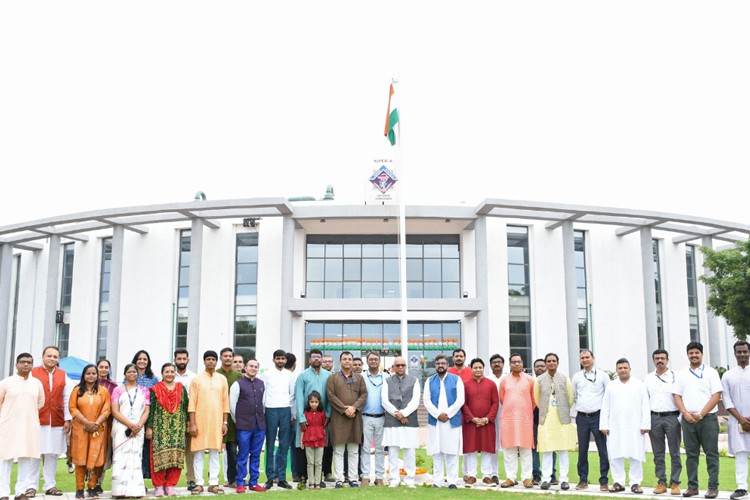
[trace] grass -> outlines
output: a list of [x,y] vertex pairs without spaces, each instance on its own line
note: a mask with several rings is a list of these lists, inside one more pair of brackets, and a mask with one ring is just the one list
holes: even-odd
[[[326,494],[345,495],[349,498],[358,498],[376,495],[380,498],[403,493],[403,489],[391,490],[384,488],[368,488],[359,490],[345,489],[338,491],[330,489],[325,490]],[[734,459],[730,457],[720,457],[720,473],[719,477],[720,489],[724,491],[732,491],[736,489]],[[58,460],[57,487],[65,492],[75,492],[75,479],[74,474],[68,474],[65,460]],[[647,462],[644,466],[644,480],[642,484],[643,488],[656,486],[657,481],[654,475],[653,455],[649,453],[647,457]],[[598,477],[599,463],[598,454],[589,452],[589,481],[595,483]],[[576,467],[578,454],[570,451],[570,469],[569,478],[572,486],[578,482]],[[432,470],[432,459],[423,448],[417,451],[418,460],[430,473]],[[702,456],[699,468],[699,484],[702,489],[706,489],[708,478],[705,467],[705,461]],[[429,493],[430,498],[447,498],[456,496],[446,489],[431,489]],[[487,491],[462,489],[460,494],[470,496],[486,494]],[[687,487],[687,476],[685,466],[685,455],[682,454],[683,470],[681,478],[683,489]],[[106,491],[110,489],[110,472],[106,472],[103,487]],[[502,460],[499,461],[500,478],[504,478],[504,468]],[[15,484],[16,466],[14,465],[12,472],[11,485]],[[186,481],[183,473],[178,486],[184,487]],[[261,482],[265,482],[265,475],[261,464]],[[278,492],[280,494],[296,494],[295,490],[287,493]],[[669,457],[667,457],[667,471],[669,471]],[[147,486],[151,487],[150,481],[146,480]],[[204,473],[208,470],[206,465]]]

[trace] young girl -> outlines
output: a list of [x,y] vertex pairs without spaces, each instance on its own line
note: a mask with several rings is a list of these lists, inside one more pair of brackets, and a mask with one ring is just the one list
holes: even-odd
[[308,488],[313,489],[320,489],[323,451],[326,444],[326,433],[325,422],[326,416],[321,405],[321,395],[316,391],[312,391],[308,397],[306,408],[304,414],[307,422],[306,428],[302,434],[301,439],[302,448],[305,449],[307,460],[307,466]]

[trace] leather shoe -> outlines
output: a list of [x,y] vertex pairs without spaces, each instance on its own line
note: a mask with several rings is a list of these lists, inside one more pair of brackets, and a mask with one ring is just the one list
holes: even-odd
[[652,494],[657,495],[661,494],[666,493],[667,489],[666,485],[662,483],[659,483],[654,489],[652,493]]
[[671,483],[670,488],[670,494],[673,495],[678,496],[682,493],[681,492],[679,484],[675,483]]
[[517,483],[513,480],[511,479],[507,479],[501,483],[500,486],[502,488],[507,488],[515,486]]
[[285,480],[281,481],[278,481],[277,486],[281,488],[288,489],[292,489],[292,485]]
[[712,499],[717,498],[718,494],[718,489],[714,488],[709,488],[704,496],[704,497],[708,499]]
[[695,496],[699,494],[699,490],[698,490],[694,488],[688,488],[684,493],[683,491],[682,496],[685,497],[690,497]]
[[265,490],[269,490],[273,488],[274,484],[274,482],[273,481],[269,481],[264,484],[264,488]]
[[549,490],[550,486],[549,482],[545,481],[543,481],[540,486],[540,489],[543,490]]
[[598,486],[600,487],[600,491],[605,492],[610,491],[609,487],[607,483],[602,483]]
[[560,489],[566,491],[570,489],[570,486],[568,482],[563,481],[560,485]]
[[588,489],[588,485],[589,486],[587,482],[581,481],[583,482],[579,482],[576,486],[575,489],[581,491],[579,490],[584,490]]
[[492,477],[486,476],[482,479],[483,484],[489,485],[493,485],[494,483],[491,478]]

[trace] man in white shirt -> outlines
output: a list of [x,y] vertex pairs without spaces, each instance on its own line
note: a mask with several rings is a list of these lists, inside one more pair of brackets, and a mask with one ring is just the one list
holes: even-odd
[[728,435],[729,453],[735,455],[735,469],[737,488],[729,498],[733,500],[747,496],[748,484],[747,475],[750,452],[750,344],[746,341],[737,341],[733,346],[737,366],[725,373],[722,379],[724,406],[731,415],[728,427]]
[[[177,348],[174,352],[174,362],[176,370],[175,382],[180,382],[185,389],[189,391],[191,382],[196,374],[187,368],[190,362],[188,349],[182,348]],[[194,453],[191,449],[190,444],[191,437],[189,432],[186,437],[185,460],[186,460],[185,471],[187,483],[187,489],[191,491],[196,487],[194,467],[193,468]]]
[[703,363],[703,345],[698,342],[690,342],[687,346],[687,353],[690,365],[677,373],[674,389],[675,402],[683,417],[682,422],[683,440],[686,453],[686,466],[688,478],[688,488],[683,494],[684,498],[699,495],[698,468],[701,447],[705,453],[708,475],[709,475],[708,488],[705,498],[714,498],[718,496],[719,463],[718,440],[719,428],[717,414],[717,404],[721,398],[722,388],[718,372],[713,368]]
[[680,477],[682,469],[682,464],[680,451],[681,439],[681,427],[679,419],[680,413],[674,401],[673,392],[676,375],[668,366],[669,358],[668,351],[661,349],[656,349],[651,356],[656,369],[645,377],[644,381],[648,392],[651,415],[651,429],[649,434],[654,457],[655,471],[658,483],[652,494],[664,494],[667,490],[667,484],[665,457],[666,452],[665,439],[669,448],[671,462],[670,487],[670,495],[680,495]]
[[600,424],[600,414],[604,393],[610,381],[609,374],[594,367],[595,359],[593,353],[586,348],[580,351],[580,363],[583,369],[572,376],[572,382],[575,398],[577,436],[579,448],[577,468],[579,477],[579,482],[576,487],[577,490],[588,490],[588,477],[589,473],[588,454],[590,434],[593,434],[600,460],[600,475],[599,479],[600,491],[608,491],[609,458],[607,451],[607,441],[605,435],[599,430]]
[[[261,377],[265,384],[266,451],[266,473],[267,481],[264,488],[269,491],[273,486],[274,480],[278,480],[277,485],[285,490],[293,487],[286,481],[287,458],[290,442],[291,403],[294,398],[294,382],[293,373],[285,368],[286,364],[286,352],[278,348],[273,355],[274,367],[264,372]],[[279,445],[274,454],[277,432]]]

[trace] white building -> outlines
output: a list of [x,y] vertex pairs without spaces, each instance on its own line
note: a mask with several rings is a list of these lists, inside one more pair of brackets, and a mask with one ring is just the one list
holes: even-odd
[[[198,200],[193,202],[95,211],[0,227],[0,374],[10,374],[16,353],[28,351],[39,357],[45,345],[58,344],[64,353],[93,361],[104,355],[113,362],[117,374],[141,347],[149,351],[156,369],[171,358],[175,346],[187,346],[195,369],[205,350],[232,346],[246,354],[254,351],[263,366],[270,366],[273,351],[279,347],[303,357],[311,347],[320,347],[337,357],[342,348],[353,351],[382,350],[388,355],[398,349],[400,308],[398,278],[398,206],[337,204],[333,201],[293,202],[284,199]],[[613,371],[617,358],[629,357],[637,377],[651,369],[650,353],[660,345],[670,351],[673,367],[686,365],[685,346],[692,338],[703,342],[707,361],[713,366],[730,364],[732,336],[721,319],[706,313],[701,245],[713,246],[748,237],[749,225],[665,213],[489,199],[476,206],[406,206],[408,305],[410,355],[424,356],[412,369],[428,368],[437,352],[450,353],[457,344],[471,357],[520,352],[527,364],[549,352],[559,353],[563,371],[577,370],[577,353],[582,346],[594,350],[599,367]]]

